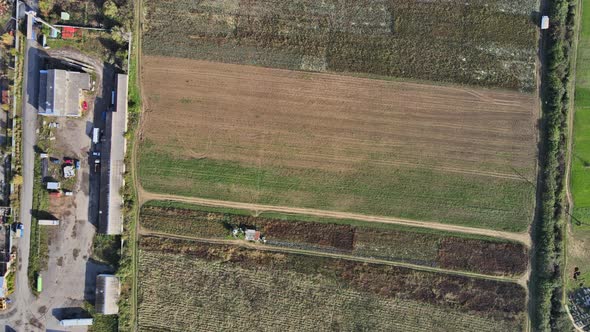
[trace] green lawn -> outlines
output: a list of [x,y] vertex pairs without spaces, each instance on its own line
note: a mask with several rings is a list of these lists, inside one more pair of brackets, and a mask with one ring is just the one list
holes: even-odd
[[344,174],[316,169],[258,167],[231,162],[205,159],[178,159],[158,151],[156,147],[148,142],[143,142],[140,148],[139,174],[145,189],[152,192],[272,205],[291,206],[399,217],[510,231],[525,231],[531,221],[535,187],[524,181],[439,172],[425,169],[407,169],[390,166],[368,165],[363,169]]
[[574,216],[573,221],[575,225],[582,227],[586,229],[590,229],[590,0],[583,0],[583,16],[581,19],[582,28],[579,40],[576,73],[575,108],[574,139],[574,146],[572,159],[572,176],[571,183],[574,202]]
[[[568,265],[565,277],[567,289],[574,290],[581,286],[587,287],[590,283],[590,259],[588,253],[590,246],[588,239],[590,239],[590,129],[590,0],[582,0],[581,34],[578,39],[578,50],[576,67],[575,110],[571,179],[571,187],[574,203],[572,222],[574,231],[568,240],[567,261]],[[580,269],[581,275],[576,279],[572,276],[575,266]]]

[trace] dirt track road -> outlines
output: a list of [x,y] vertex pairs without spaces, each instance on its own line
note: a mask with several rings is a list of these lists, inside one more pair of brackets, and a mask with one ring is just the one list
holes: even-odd
[[145,191],[140,186],[139,191],[140,205],[150,200],[169,200],[211,206],[253,210],[258,213],[267,212],[289,213],[302,214],[321,217],[327,217],[343,219],[351,219],[370,222],[377,222],[395,224],[463,233],[494,237],[521,242],[528,247],[532,246],[529,233],[516,233],[469,227],[433,222],[420,221],[391,217],[365,215],[352,213],[281,206],[275,206],[227,201],[199,198],[165,194],[158,194]]

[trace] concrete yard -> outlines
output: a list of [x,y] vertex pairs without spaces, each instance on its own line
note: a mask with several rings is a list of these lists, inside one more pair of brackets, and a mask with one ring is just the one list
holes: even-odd
[[[60,220],[58,226],[40,226],[48,235],[48,249],[47,268],[40,271],[43,281],[43,289],[38,297],[31,295],[27,285],[22,283],[26,278],[28,259],[24,257],[19,257],[19,272],[17,276],[17,292],[12,296],[14,303],[0,317],[2,321],[0,328],[9,331],[30,331],[63,330],[58,320],[88,315],[83,309],[85,300],[94,304],[96,276],[102,273],[113,272],[111,267],[92,260],[92,244],[98,225],[98,213],[100,174],[90,167],[97,158],[92,156],[92,151],[101,148],[92,143],[91,137],[93,127],[105,128],[102,113],[106,111],[110,102],[110,96],[114,83],[114,71],[110,68],[104,68],[102,62],[86,56],[75,50],[61,50],[53,54],[47,54],[38,49],[28,57],[34,65],[29,75],[30,97],[34,96],[35,85],[38,85],[39,75],[34,75],[38,67],[36,57],[38,52],[41,57],[70,58],[85,62],[95,70],[96,76],[95,92],[88,96],[88,111],[78,118],[68,117],[48,117],[38,116],[30,120],[29,134],[50,132],[45,141],[37,140],[37,150],[27,164],[32,166],[34,160],[40,159],[39,146],[46,144],[49,157],[60,161],[59,166],[49,162],[49,177],[58,176],[65,157],[80,161],[80,169],[76,171],[75,177],[63,181],[62,186],[73,192],[73,196],[50,197],[48,210],[42,212]],[[36,100],[29,100],[25,111],[35,112]],[[32,177],[27,182],[38,186],[42,185],[40,178]],[[67,331],[86,331],[87,327],[77,327]],[[30,223],[26,223],[25,237],[29,237]],[[53,126],[49,131],[49,122]]]

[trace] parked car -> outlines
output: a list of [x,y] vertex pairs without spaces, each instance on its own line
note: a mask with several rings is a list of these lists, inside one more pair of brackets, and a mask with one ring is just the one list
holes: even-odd
[[20,222],[16,224],[16,228],[15,231],[17,232],[18,236],[22,238],[24,235],[24,225]]
[[92,155],[96,157],[100,157],[101,153],[99,151],[95,151],[91,153],[93,154]]
[[76,170],[79,170],[80,168],[80,161],[78,160],[75,161],[75,166]]

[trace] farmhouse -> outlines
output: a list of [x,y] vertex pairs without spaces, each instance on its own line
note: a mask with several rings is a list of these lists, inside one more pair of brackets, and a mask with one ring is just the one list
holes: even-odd
[[107,169],[101,173],[101,184],[107,184],[101,187],[99,207],[100,207],[99,232],[107,234],[121,234],[122,230],[123,218],[122,211],[123,199],[120,193],[120,188],[124,186],[124,180],[125,166],[124,159],[127,146],[125,136],[127,129],[127,99],[128,79],[127,75],[119,74],[117,77],[116,104],[113,112],[107,112],[106,117],[105,135],[107,138],[103,144],[101,159],[101,164]]
[[76,72],[54,69],[40,71],[39,100],[39,107],[38,111],[40,115],[51,116],[62,116],[77,117],[81,115],[81,99],[83,90],[89,90],[91,87],[90,76],[86,73]]
[[120,291],[120,283],[118,277],[113,275],[101,274],[97,276],[96,283],[96,301],[95,306],[98,313],[106,315],[117,314],[119,309],[117,304],[119,299]]

